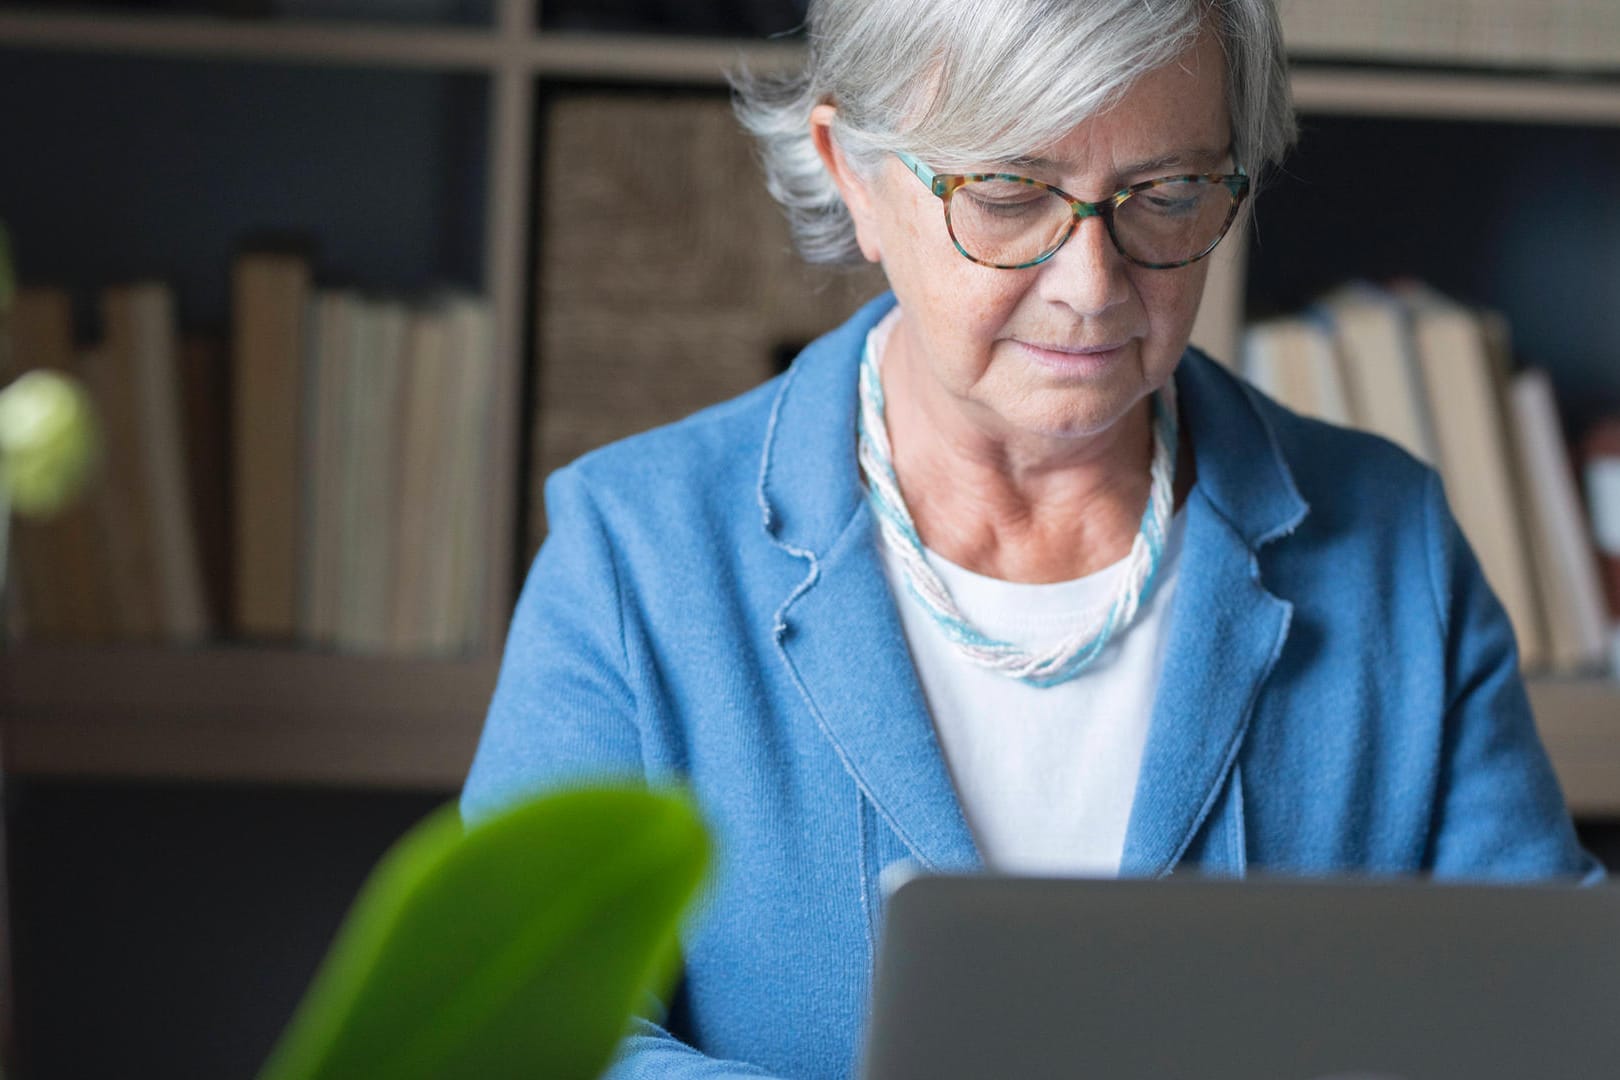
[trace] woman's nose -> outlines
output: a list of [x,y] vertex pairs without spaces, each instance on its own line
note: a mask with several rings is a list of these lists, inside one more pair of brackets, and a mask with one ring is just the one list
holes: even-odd
[[1101,217],[1089,217],[1078,222],[1068,240],[1041,268],[1041,293],[1044,299],[1065,304],[1081,315],[1097,315],[1124,301],[1129,291],[1125,260],[1114,245],[1106,224]]

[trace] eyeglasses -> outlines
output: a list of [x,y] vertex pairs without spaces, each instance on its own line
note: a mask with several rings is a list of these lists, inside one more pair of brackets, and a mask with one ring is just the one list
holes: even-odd
[[1004,173],[937,174],[907,153],[896,155],[943,203],[947,229],[958,251],[971,261],[994,268],[1023,269],[1042,263],[1058,251],[1086,217],[1101,217],[1116,250],[1129,261],[1147,269],[1174,269],[1206,257],[1225,235],[1249,191],[1250,180],[1240,167],[1235,174],[1176,175],[1139,182],[1096,202],[1086,202],[1042,181]]

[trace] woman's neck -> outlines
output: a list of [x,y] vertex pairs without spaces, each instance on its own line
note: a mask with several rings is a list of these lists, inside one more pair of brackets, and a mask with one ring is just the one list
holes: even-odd
[[[912,362],[893,334],[881,370],[886,402],[886,424],[901,492],[925,547],[973,572],[1009,581],[1044,583],[1069,580],[1096,572],[1128,556],[1149,498],[1153,445],[1151,399],[1143,399],[1109,429],[1085,438],[1059,438],[996,430],[972,415],[974,405],[951,398],[920,363]],[[1177,507],[1191,483],[1184,439],[1177,466]]]

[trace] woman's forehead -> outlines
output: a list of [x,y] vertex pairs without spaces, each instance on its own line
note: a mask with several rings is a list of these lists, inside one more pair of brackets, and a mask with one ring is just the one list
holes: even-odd
[[[1125,84],[1090,113],[1065,109],[1061,102],[1047,102],[1053,124],[1042,133],[1039,113],[1021,110],[1012,128],[987,129],[976,121],[981,102],[967,98],[952,102],[964,112],[935,113],[923,123],[929,133],[952,131],[964,134],[978,128],[981,136],[956,145],[948,152],[955,160],[930,161],[936,168],[993,169],[1041,175],[1069,175],[1103,169],[1122,173],[1215,167],[1228,153],[1232,142],[1224,54],[1216,37],[1206,32],[1180,53]],[[1034,139],[1021,147],[1008,138],[1018,129]]]
[[1215,167],[1231,152],[1231,126],[1225,90],[1225,75],[1218,45],[1207,37],[1181,57],[1147,73],[1126,88],[1114,103],[1078,124],[1054,142],[1005,163],[1021,170],[1066,174],[1103,169],[1132,174],[1181,170],[1195,171]]

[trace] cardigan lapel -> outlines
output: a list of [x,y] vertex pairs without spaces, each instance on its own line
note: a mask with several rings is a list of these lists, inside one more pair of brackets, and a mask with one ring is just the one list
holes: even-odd
[[[1187,531],[1158,692],[1156,697],[1121,868],[1122,876],[1154,876],[1167,872],[1182,855],[1218,799],[1246,731],[1255,696],[1280,651],[1290,621],[1291,605],[1267,592],[1252,574],[1253,553],[1196,494],[1187,507]],[[1238,852],[1230,853],[1234,864],[1206,867],[1211,873],[1239,873]]]
[[929,870],[976,868],[980,861],[947,769],[876,549],[872,515],[863,503],[844,537],[816,568],[817,581],[783,611],[778,632],[779,647],[803,695],[854,780],[914,856]]
[[[1259,579],[1258,549],[1297,528],[1307,511],[1268,427],[1243,386],[1194,349],[1189,351],[1176,378],[1198,475],[1186,507],[1187,531],[1161,675],[1121,867],[1122,876],[1155,876],[1171,871],[1220,799],[1245,736],[1258,693],[1280,654],[1291,622],[1292,604],[1270,593]],[[1244,852],[1229,844],[1210,852],[1222,864],[1203,866],[1210,873],[1242,874]]]
[[778,650],[810,710],[853,780],[921,864],[935,870],[976,868],[981,863],[953,787],[880,560],[872,518],[862,494],[855,449],[856,372],[866,334],[895,302],[887,295],[872,302],[837,331],[813,344],[795,363],[778,394],[765,441],[758,492],[765,531],[783,556],[799,564],[798,583],[777,608],[774,628]]

